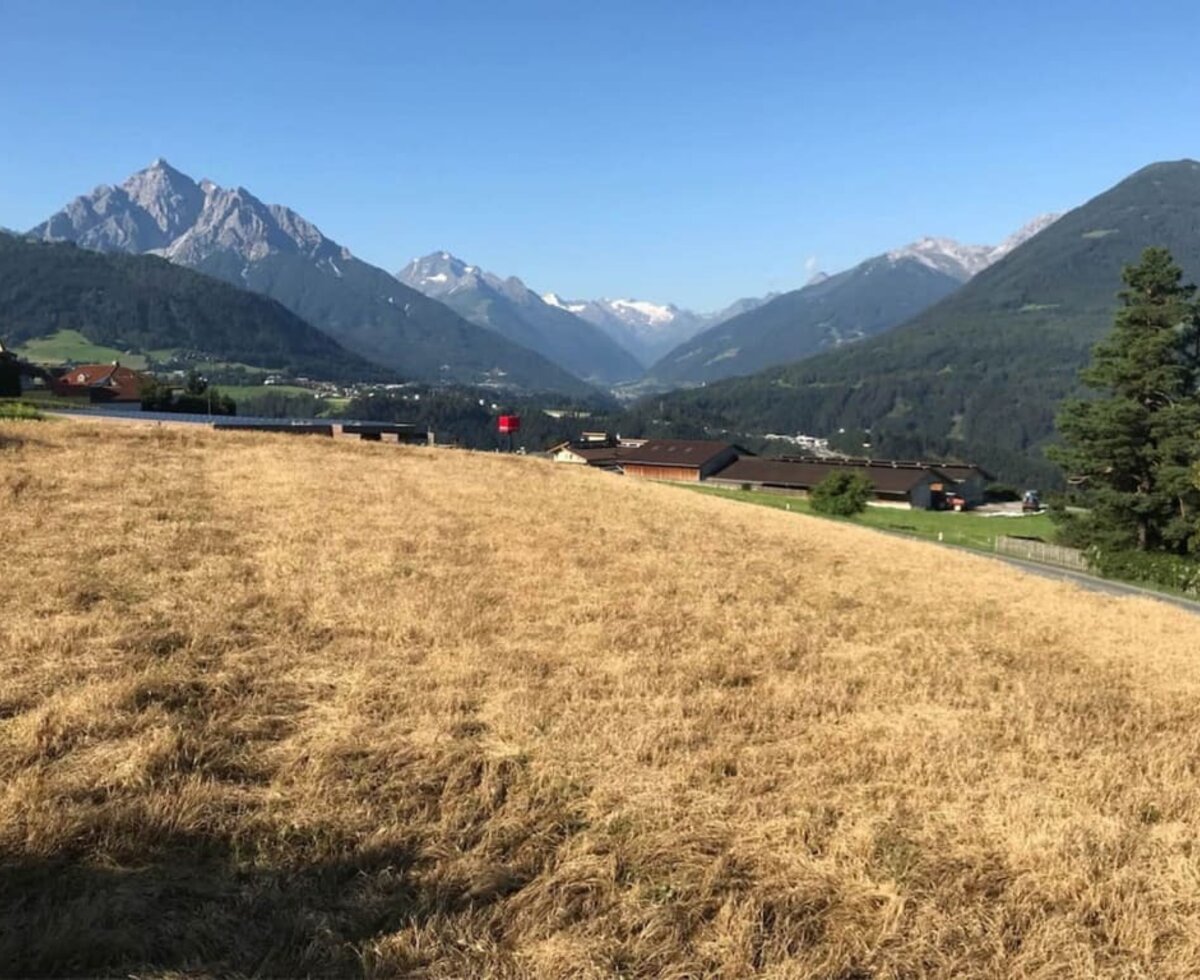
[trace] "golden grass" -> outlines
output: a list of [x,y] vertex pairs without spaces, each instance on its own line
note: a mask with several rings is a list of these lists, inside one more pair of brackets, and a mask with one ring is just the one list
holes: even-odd
[[1108,599],[1026,576],[993,562],[843,526],[529,459],[298,438],[75,422],[0,426],[0,512],[5,524],[0,606],[0,971],[9,974],[353,974],[446,977],[1191,977],[1200,975],[1200,666],[1200,619],[1145,599]]

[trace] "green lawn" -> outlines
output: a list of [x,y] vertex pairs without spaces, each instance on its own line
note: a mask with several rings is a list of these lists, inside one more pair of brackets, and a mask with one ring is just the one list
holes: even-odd
[[80,363],[107,363],[117,360],[128,367],[138,370],[145,368],[147,362],[144,356],[94,344],[76,330],[60,330],[51,336],[31,339],[17,349],[17,353],[35,363],[54,365],[69,361]]
[[351,401],[349,397],[330,397],[325,400],[325,407],[322,413],[325,417],[336,418],[345,412]]
[[36,406],[26,401],[5,398],[0,400],[0,420],[41,420],[43,416]]
[[218,383],[213,385],[222,393],[229,396],[235,400],[258,397],[269,394],[292,395],[314,394],[311,390],[303,387],[288,385],[225,385]]
[[[978,514],[900,509],[887,507],[868,507],[865,513],[844,520],[881,530],[910,535],[984,551],[993,551],[996,536],[1014,535],[1053,541],[1054,525],[1047,514],[1014,517],[990,517]],[[802,497],[755,491],[746,491],[706,486],[689,486],[696,491],[759,505],[822,517],[812,511],[809,501]]]
[[58,395],[49,390],[33,389],[22,393],[21,400],[34,405],[38,408],[46,410],[51,410],[55,408],[65,408],[78,409],[91,407],[89,400],[83,397],[70,397]]

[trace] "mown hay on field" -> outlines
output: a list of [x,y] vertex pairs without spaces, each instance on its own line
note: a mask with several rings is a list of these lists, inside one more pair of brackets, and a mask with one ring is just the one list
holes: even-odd
[[811,519],[528,459],[261,435],[62,423],[0,453],[0,506],[6,532],[0,595],[0,960],[12,974],[172,973],[579,977],[1200,976],[1199,620],[1148,600],[1110,600],[1029,577],[989,561]]

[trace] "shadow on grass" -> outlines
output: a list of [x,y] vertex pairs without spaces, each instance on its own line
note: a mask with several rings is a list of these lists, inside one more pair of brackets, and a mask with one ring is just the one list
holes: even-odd
[[182,837],[163,842],[156,859],[135,870],[94,867],[64,861],[3,861],[0,870],[0,976],[73,976],[178,971],[269,976],[360,974],[359,946],[373,937],[495,899],[421,889],[413,882],[414,851],[406,847],[357,851],[345,857],[287,870],[261,870],[239,860],[230,841]]

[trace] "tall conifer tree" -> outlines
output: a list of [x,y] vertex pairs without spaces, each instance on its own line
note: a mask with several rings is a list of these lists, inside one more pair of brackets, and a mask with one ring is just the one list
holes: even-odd
[[1072,478],[1080,479],[1090,499],[1091,514],[1074,520],[1074,536],[1084,544],[1182,553],[1200,545],[1200,493],[1191,477],[1200,455],[1200,391],[1200,316],[1193,298],[1195,286],[1182,284],[1182,272],[1165,248],[1148,248],[1137,265],[1124,268],[1120,307],[1111,334],[1094,348],[1092,363],[1080,373],[1085,384],[1097,392],[1096,398],[1065,402],[1056,421],[1064,443],[1050,452]]

